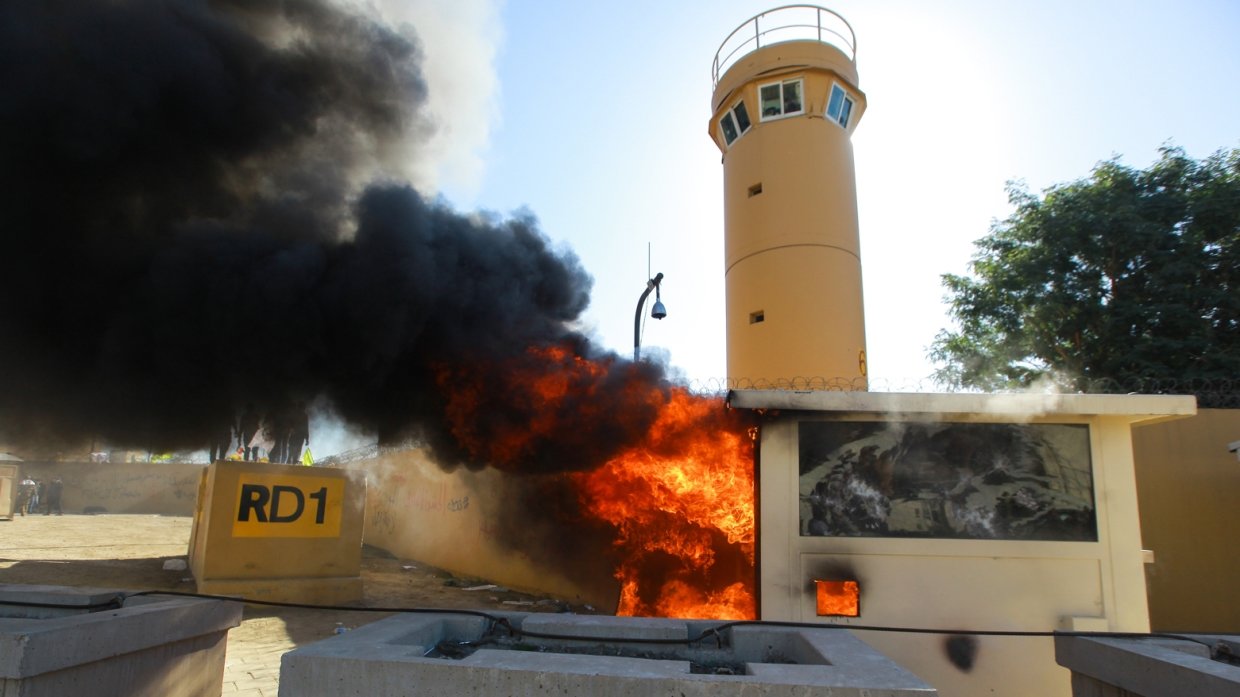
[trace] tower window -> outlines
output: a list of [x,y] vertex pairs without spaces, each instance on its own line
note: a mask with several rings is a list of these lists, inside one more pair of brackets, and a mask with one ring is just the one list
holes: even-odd
[[803,80],[801,78],[763,85],[759,89],[762,120],[803,113]]
[[749,319],[750,324],[763,323],[765,318],[764,311],[760,310],[755,312],[750,313]]
[[749,130],[751,123],[744,102],[739,100],[720,120],[720,127],[728,146]]
[[837,84],[833,84],[832,89],[828,103],[827,114],[828,119],[834,121],[844,128],[848,127],[851,111],[854,103],[852,98]]

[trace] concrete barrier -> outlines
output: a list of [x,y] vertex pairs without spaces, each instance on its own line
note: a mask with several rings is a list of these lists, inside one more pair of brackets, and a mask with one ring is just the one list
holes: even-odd
[[665,619],[497,613],[515,632],[484,617],[445,613],[394,616],[283,655],[279,694],[283,697],[388,696],[591,695],[595,697],[643,697],[656,694],[689,697],[863,697],[903,697],[935,695],[936,691],[844,630],[749,625],[723,629],[703,641],[689,641],[724,623]]
[[1178,697],[1185,694],[1194,697],[1233,697],[1240,694],[1240,666],[1232,662],[1240,655],[1240,636],[1198,635],[1191,640],[1163,638],[1118,638],[1063,636],[1055,638],[1056,661],[1071,671],[1073,697]]
[[130,599],[121,606],[107,607],[120,593],[113,590],[0,584],[0,692],[4,697],[62,697],[66,695],[216,697],[221,695],[227,632],[241,622],[242,605],[233,602],[164,596],[146,596]]
[[190,538],[189,563],[199,592],[275,601],[330,604],[352,602],[362,599],[360,568],[365,496],[365,478],[343,470],[251,462],[220,461],[207,468]]

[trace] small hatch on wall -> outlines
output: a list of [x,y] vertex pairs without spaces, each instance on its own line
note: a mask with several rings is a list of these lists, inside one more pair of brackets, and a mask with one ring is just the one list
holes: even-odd
[[755,312],[751,312],[749,316],[749,320],[750,324],[754,324],[764,322],[764,311],[760,310]]
[[859,582],[852,580],[815,580],[816,590],[816,615],[823,616],[859,617]]

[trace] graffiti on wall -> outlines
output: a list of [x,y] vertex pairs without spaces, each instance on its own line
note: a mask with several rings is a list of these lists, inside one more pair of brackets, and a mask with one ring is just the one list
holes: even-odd
[[1097,535],[1088,425],[1080,424],[1035,424],[803,421],[799,423],[800,523],[802,536],[852,536],[1024,540],[1097,541]]

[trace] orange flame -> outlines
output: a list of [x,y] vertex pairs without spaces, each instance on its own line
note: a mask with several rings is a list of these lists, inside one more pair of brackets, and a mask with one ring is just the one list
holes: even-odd
[[453,436],[473,459],[501,469],[525,473],[542,469],[556,469],[555,464],[537,461],[551,452],[565,460],[574,455],[585,457],[600,440],[629,442],[638,439],[646,427],[643,415],[654,415],[662,398],[662,389],[643,377],[635,365],[612,360],[595,361],[575,354],[566,345],[529,349],[521,356],[504,366],[440,366],[437,379],[446,394],[445,410]]
[[816,613],[820,616],[836,616],[855,617],[859,616],[859,599],[860,591],[858,582],[850,580],[815,580],[816,588]]
[[583,501],[591,513],[615,526],[619,534],[614,544],[622,559],[615,575],[622,585],[618,614],[719,619],[750,619],[756,616],[754,589],[754,490],[752,444],[740,419],[725,411],[720,401],[693,396],[681,388],[675,388],[645,439],[596,470],[580,475]]
[[522,357],[504,366],[457,368],[441,366],[438,379],[446,394],[446,411],[454,436],[470,457],[507,471],[524,472],[553,469],[569,460],[580,463],[559,470],[591,466],[591,470],[570,475],[586,513],[615,528],[616,577],[622,586],[617,614],[710,619],[751,619],[756,617],[754,558],[754,492],[753,441],[743,416],[726,409],[720,400],[696,396],[663,380],[656,367],[609,358],[597,361],[577,355],[567,346],[528,349]]

